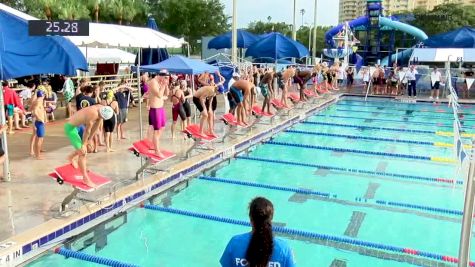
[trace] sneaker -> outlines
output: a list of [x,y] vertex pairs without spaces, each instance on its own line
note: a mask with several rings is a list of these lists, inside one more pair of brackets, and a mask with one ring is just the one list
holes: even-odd
[[431,100],[434,98],[431,96],[428,98]]

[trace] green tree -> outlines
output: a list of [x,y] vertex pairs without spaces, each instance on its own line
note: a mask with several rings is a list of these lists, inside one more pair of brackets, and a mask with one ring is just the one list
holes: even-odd
[[429,36],[432,35],[449,31],[465,26],[475,27],[475,6],[471,5],[467,5],[465,6],[457,4],[446,4],[437,6],[431,11],[417,9],[413,12],[415,20],[410,23],[427,33]]
[[53,9],[54,15],[59,19],[73,20],[76,19],[89,19],[89,12],[83,1],[79,0],[67,0],[69,1],[64,1],[59,5],[55,5]]
[[285,22],[276,22],[278,23],[268,22],[259,21],[255,22],[252,22],[248,25],[247,30],[252,33],[260,35],[261,34],[272,32],[279,32],[285,35],[290,36],[292,31],[292,25],[284,23]]
[[[305,26],[300,28],[297,32],[297,41],[298,41],[308,48],[309,46],[309,42],[310,32],[308,31],[311,31],[312,46],[309,50],[313,49],[313,39],[314,41],[313,32],[313,27],[312,27]],[[316,39],[316,50],[317,54],[320,54],[325,47],[325,33],[332,27],[326,26],[317,26]]]
[[189,43],[193,53],[199,52],[200,48],[198,42],[203,36],[216,35],[223,33],[229,29],[228,18],[224,13],[224,5],[218,0],[157,0],[155,1],[149,0],[149,7],[158,24],[159,29],[171,35],[179,37],[184,37]]

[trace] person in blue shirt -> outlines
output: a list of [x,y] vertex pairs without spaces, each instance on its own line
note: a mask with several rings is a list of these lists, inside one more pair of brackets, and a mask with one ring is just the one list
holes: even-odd
[[250,220],[252,227],[252,232],[234,236],[229,242],[224,251],[220,261],[222,267],[236,267],[240,266],[253,267],[294,267],[295,263],[292,251],[285,241],[281,239],[273,237],[272,226],[272,220],[274,211],[273,204],[268,200],[262,197],[257,197],[250,202],[249,212]]

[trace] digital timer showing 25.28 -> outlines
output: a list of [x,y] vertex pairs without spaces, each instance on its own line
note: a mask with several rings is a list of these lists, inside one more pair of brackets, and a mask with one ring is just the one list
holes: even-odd
[[89,22],[85,20],[59,20],[55,21],[41,20],[29,20],[29,35],[32,36],[58,35],[67,36],[89,36]]

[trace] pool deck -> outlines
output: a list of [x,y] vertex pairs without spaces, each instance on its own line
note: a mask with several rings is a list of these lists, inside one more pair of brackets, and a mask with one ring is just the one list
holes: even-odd
[[[61,201],[73,191],[70,186],[58,184],[47,176],[54,168],[66,162],[66,156],[72,149],[63,134],[63,125],[65,121],[60,119],[47,125],[47,135],[45,139],[44,147],[47,151],[44,160],[35,160],[28,155],[29,140],[31,133],[30,129],[19,131],[15,134],[8,137],[10,157],[11,181],[0,183],[0,202],[5,204],[0,206],[0,242],[0,264],[5,264],[7,256],[10,263],[22,261],[21,255],[16,254],[21,245],[35,240],[56,229],[62,228],[86,214],[92,214],[96,211],[108,206],[115,201],[150,187],[155,183],[164,179],[199,162],[204,161],[247,139],[254,137],[269,129],[301,115],[340,96],[342,91],[335,95],[329,95],[314,102],[307,103],[303,109],[293,109],[290,117],[276,117],[272,125],[257,125],[245,135],[232,139],[228,139],[223,143],[216,143],[214,150],[185,159],[181,158],[186,151],[194,142],[184,138],[184,134],[178,134],[176,139],[172,141],[169,128],[170,120],[162,138],[162,144],[165,149],[175,152],[178,156],[160,165],[169,172],[161,172],[143,179],[135,180],[135,172],[140,168],[140,160],[127,150],[131,146],[132,140],[139,140],[138,108],[132,108],[126,125],[128,140],[114,141],[114,148],[117,152],[109,153],[102,151],[88,156],[88,167],[94,171],[112,179],[112,183],[94,192],[82,195],[93,201],[91,203],[78,201],[71,205],[71,211],[61,217],[58,211]],[[217,120],[216,125],[217,133],[221,136],[227,131],[226,126]],[[221,117],[224,108],[219,105],[217,118]],[[90,223],[77,230],[83,230],[93,226]],[[143,122],[147,125],[147,117],[144,111]],[[361,89],[349,94],[361,94]],[[218,102],[223,103],[223,98],[219,98]],[[465,103],[475,103],[470,100]],[[106,150],[103,146],[99,150]]]
[[[91,193],[80,195],[92,201],[91,203],[79,201],[72,202],[67,213],[59,214],[60,202],[73,191],[72,187],[65,184],[60,185],[47,176],[55,167],[66,163],[66,157],[72,150],[68,141],[63,134],[64,119],[60,119],[47,125],[47,134],[44,145],[45,150],[44,160],[36,160],[29,156],[29,139],[31,135],[31,129],[17,131],[14,135],[8,136],[10,158],[11,182],[0,182],[0,201],[5,204],[0,206],[0,240],[4,240],[0,245],[0,265],[6,263],[6,257],[11,256],[7,262],[22,262],[21,258],[15,256],[18,246],[36,240],[47,233],[65,226],[76,220],[80,217],[105,207],[117,200],[143,190],[177,172],[209,158],[244,140],[249,139],[268,129],[286,121],[291,117],[295,117],[316,106],[335,99],[336,96],[329,95],[324,98],[306,104],[304,109],[293,109],[288,117],[275,117],[272,125],[262,124],[257,124],[244,135],[232,139],[228,137],[224,143],[215,143],[214,150],[202,153],[186,159],[182,158],[186,150],[193,144],[192,140],[185,138],[184,134],[178,133],[175,141],[171,139],[170,127],[171,120],[169,120],[161,142],[165,149],[175,152],[177,156],[159,165],[169,172],[161,172],[135,181],[135,173],[140,167],[140,159],[134,156],[128,149],[133,141],[139,139],[139,116],[138,107],[130,110],[129,120],[126,124],[127,132],[127,140],[118,141],[114,140],[114,148],[116,152],[106,153],[104,147],[100,147],[100,153],[88,155],[88,168],[107,177],[111,177],[112,183]],[[221,137],[228,130],[223,122],[216,120],[216,131]],[[224,108],[219,105],[217,119],[222,116]],[[143,121],[147,125],[147,117],[144,112]],[[222,97],[218,102],[223,103]],[[58,114],[64,113],[60,110]]]

